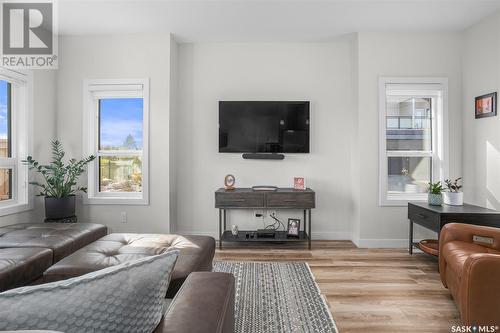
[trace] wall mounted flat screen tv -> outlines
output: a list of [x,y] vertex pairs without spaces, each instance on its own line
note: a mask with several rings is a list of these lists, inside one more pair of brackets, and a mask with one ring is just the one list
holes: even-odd
[[309,101],[219,101],[219,152],[224,153],[309,153],[310,130]]

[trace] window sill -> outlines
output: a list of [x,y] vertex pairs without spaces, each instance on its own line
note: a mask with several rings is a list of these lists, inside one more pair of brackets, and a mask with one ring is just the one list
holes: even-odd
[[91,197],[85,198],[84,196],[83,200],[83,204],[88,205],[149,205],[149,200],[146,198],[128,197]]
[[400,207],[407,206],[409,202],[425,202],[429,199],[427,199],[427,194],[424,195],[426,196],[421,196],[415,195],[417,196],[399,197],[390,197],[381,199],[379,203],[379,206],[384,207]]
[[5,216],[23,212],[32,210],[34,205],[30,204],[26,204],[12,203],[13,204],[5,205],[6,206],[0,205],[0,216]]

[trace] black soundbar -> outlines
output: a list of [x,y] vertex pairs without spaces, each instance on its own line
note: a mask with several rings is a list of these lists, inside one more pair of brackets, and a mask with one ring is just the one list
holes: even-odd
[[282,154],[272,153],[246,153],[242,154],[243,159],[257,159],[276,160],[283,160],[285,157],[286,156]]

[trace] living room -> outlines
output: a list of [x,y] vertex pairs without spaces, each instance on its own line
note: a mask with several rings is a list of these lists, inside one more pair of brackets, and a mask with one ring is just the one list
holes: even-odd
[[[500,1],[485,0],[437,1],[92,1],[74,0],[30,3],[3,1],[3,51],[0,72],[0,179],[0,331],[43,330],[71,332],[498,332],[500,324],[500,189],[500,138],[495,98],[500,88]],[[105,290],[113,291],[113,312],[99,317],[110,309]],[[57,164],[58,155],[67,168]]]

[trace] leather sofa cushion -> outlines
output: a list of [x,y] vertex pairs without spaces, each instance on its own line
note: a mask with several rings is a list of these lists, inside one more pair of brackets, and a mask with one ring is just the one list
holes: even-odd
[[183,286],[170,305],[159,325],[153,333],[177,333],[181,332],[198,333],[204,333],[208,332],[219,333],[233,333],[235,324],[235,280],[233,274],[217,272],[198,272],[189,275]]
[[8,249],[0,249],[0,292],[9,289],[28,284],[42,276],[43,272],[52,264],[52,252],[50,249],[36,248],[10,248]]
[[448,266],[454,273],[459,279],[463,272],[463,268],[466,261],[469,256],[473,254],[480,253],[489,253],[500,254],[500,252],[493,249],[489,248],[476,244],[466,242],[462,241],[451,241],[443,244],[442,254],[445,258]]
[[108,235],[88,245],[62,260],[48,269],[44,274],[44,282],[50,282],[70,278],[139,258],[162,253],[168,250],[176,249],[181,252],[172,275],[167,297],[173,297],[189,274],[195,271],[210,271],[212,267],[212,261],[215,250],[215,241],[212,237],[202,236],[184,236],[169,234],[117,234]]
[[99,224],[83,223],[29,223],[27,224],[19,224],[2,227],[0,227],[0,248],[33,248],[47,248],[53,250],[53,263],[58,261],[86,245],[106,235],[108,229],[104,226]]

